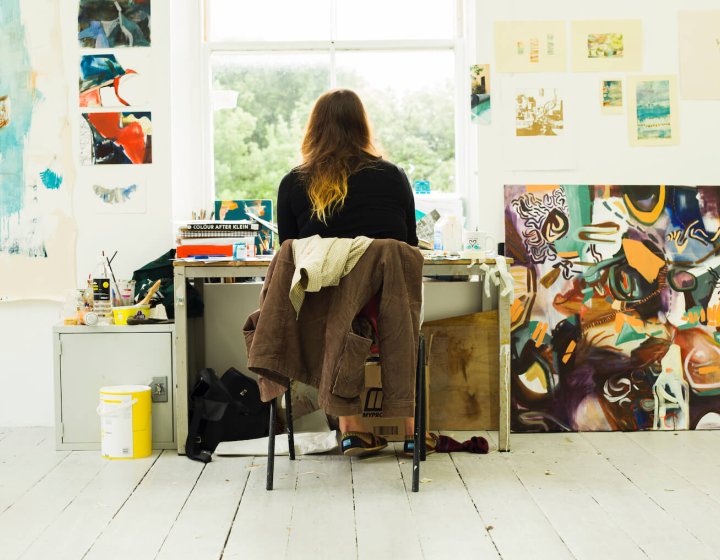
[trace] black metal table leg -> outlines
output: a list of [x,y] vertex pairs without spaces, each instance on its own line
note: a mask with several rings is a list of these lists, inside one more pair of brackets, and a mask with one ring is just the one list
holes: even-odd
[[426,407],[427,403],[425,369],[425,344],[424,335],[420,334],[419,338],[417,375],[420,379],[419,384],[419,395],[418,399],[420,403],[420,432],[421,436],[420,440],[420,461],[426,461],[426,444],[427,422],[427,412]]
[[294,438],[294,434],[292,412],[292,402],[291,387],[289,386],[285,394],[286,415],[286,419],[288,439],[289,456],[290,460],[295,460]]
[[269,409],[270,417],[269,423],[268,446],[267,469],[267,475],[266,490],[273,490],[274,464],[275,442],[275,424],[274,426],[275,419],[276,401],[274,399],[270,401],[270,411]]

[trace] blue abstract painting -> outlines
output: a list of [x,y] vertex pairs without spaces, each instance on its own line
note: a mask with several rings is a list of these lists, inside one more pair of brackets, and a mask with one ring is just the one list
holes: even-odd
[[671,97],[669,80],[650,80],[638,82],[636,90],[637,136],[639,140],[647,139],[672,139],[671,114]]

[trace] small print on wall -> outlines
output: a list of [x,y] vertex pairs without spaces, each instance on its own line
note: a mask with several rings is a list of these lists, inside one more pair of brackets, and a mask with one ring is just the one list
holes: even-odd
[[642,59],[642,25],[640,20],[590,20],[572,22],[572,55],[574,71],[641,71]]
[[80,57],[79,103],[80,107],[108,107],[139,106],[148,105],[150,88],[148,81],[151,74],[147,51],[128,51],[121,54],[96,54],[84,55]]
[[490,64],[482,64],[480,65],[472,65],[470,69],[471,75],[471,118],[472,122],[482,124],[491,124],[491,118],[490,74]]
[[621,114],[623,111],[623,81],[619,79],[605,79],[601,81],[601,112],[604,114]]
[[98,48],[108,48],[124,46],[131,47],[137,47],[150,46],[150,16],[151,0],[80,0],[78,18],[78,39],[81,47]]
[[516,96],[515,136],[557,136],[563,134],[564,122],[564,103],[557,89],[551,88],[538,88],[518,91]]
[[123,164],[137,164],[152,163],[152,131],[151,112],[117,112],[107,113],[87,113],[82,115],[80,130],[80,160],[83,165]]
[[91,188],[92,190],[93,207],[97,213],[142,213],[146,212],[146,192],[142,183],[138,182],[124,182],[123,181],[95,181]]
[[565,21],[543,21],[535,22],[513,21],[501,21],[495,23],[494,32],[495,36],[496,70],[500,72],[562,72],[566,71]]
[[630,145],[636,146],[654,146],[675,145],[679,144],[679,124],[677,102],[676,83],[675,76],[632,76],[629,80],[628,120]]

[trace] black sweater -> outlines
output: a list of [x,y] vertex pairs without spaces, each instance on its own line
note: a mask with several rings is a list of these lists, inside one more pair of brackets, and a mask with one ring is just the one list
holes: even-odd
[[379,159],[370,166],[362,169],[349,177],[347,196],[343,206],[327,218],[327,226],[312,216],[312,206],[307,194],[307,187],[298,171],[294,169],[282,179],[278,190],[277,221],[280,241],[303,238],[312,236],[349,238],[361,236],[377,239],[395,239],[415,246],[419,243],[416,234],[414,198],[407,177],[402,169],[389,162]]

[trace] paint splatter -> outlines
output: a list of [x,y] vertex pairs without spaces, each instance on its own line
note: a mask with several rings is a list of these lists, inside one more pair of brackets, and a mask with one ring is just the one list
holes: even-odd
[[95,193],[104,203],[111,204],[120,204],[128,202],[133,194],[138,188],[136,184],[133,184],[127,187],[108,188],[98,185],[94,185],[93,189]]
[[44,171],[40,173],[43,184],[46,188],[46,189],[53,190],[59,189],[63,181],[63,176],[55,172],[48,168]]

